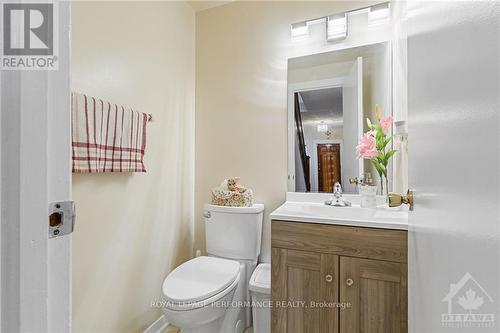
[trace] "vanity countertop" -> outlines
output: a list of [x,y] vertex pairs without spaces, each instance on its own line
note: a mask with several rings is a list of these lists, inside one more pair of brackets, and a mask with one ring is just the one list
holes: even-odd
[[359,205],[360,199],[359,195],[355,195],[343,194],[344,199],[352,203],[352,207],[337,207],[325,205],[323,202],[331,198],[331,194],[319,193],[304,193],[288,192],[286,202],[270,214],[272,220],[339,225],[387,229],[408,230],[408,211],[406,207],[402,207],[388,208],[384,203],[385,198],[381,196],[377,197],[378,204],[378,208],[361,208]]

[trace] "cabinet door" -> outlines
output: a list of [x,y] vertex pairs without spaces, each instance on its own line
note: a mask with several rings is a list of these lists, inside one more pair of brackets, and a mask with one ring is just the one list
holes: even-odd
[[[272,298],[273,302],[272,315],[272,333],[319,333],[338,333],[338,311],[335,305],[338,300],[338,277],[339,257],[335,255],[323,254],[311,252],[272,248]],[[330,307],[319,307],[322,305],[330,305]]]
[[351,307],[340,311],[340,333],[357,333],[361,332],[372,333],[400,333],[407,332],[407,264],[346,257],[340,257],[340,301],[351,303]]

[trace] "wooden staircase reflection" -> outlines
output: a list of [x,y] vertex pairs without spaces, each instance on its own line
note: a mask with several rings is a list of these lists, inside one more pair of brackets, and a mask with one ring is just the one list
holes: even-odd
[[299,147],[301,162],[303,169],[304,180],[306,188],[306,192],[311,192],[310,173],[310,156],[307,155],[306,150],[305,144],[303,127],[302,123],[301,116],[299,101],[299,97],[298,93],[294,93],[294,102],[295,124]]

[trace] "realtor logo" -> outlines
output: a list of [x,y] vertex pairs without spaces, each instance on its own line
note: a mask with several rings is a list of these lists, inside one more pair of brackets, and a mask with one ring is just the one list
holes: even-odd
[[448,312],[441,315],[441,322],[444,327],[465,328],[490,328],[495,326],[495,314],[485,311],[494,301],[493,299],[479,283],[474,279],[470,273],[466,273],[456,284],[450,284],[450,289],[448,293],[442,301],[447,303],[448,308]]
[[2,10],[2,55],[1,68],[18,70],[21,69],[33,70],[48,69],[57,69],[57,49],[56,18],[55,3],[3,3]]

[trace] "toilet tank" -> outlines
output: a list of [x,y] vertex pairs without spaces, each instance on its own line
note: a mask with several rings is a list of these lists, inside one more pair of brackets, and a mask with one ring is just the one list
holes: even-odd
[[264,206],[263,204],[255,204],[250,207],[229,207],[204,204],[204,212],[207,254],[230,259],[243,260],[257,260],[260,253],[261,245],[262,226]]

